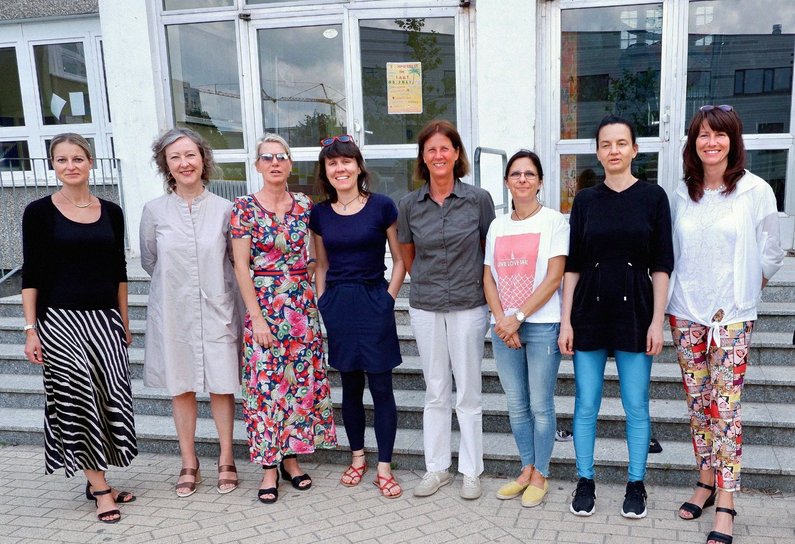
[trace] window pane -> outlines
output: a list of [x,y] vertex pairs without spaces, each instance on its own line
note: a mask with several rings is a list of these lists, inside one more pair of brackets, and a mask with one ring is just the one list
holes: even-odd
[[10,47],[8,48],[0,48],[0,74],[4,74],[0,79],[0,127],[21,126],[25,124],[21,94],[16,54],[15,48]]
[[[305,162],[294,162],[292,171],[288,180],[288,187],[290,191],[299,192],[306,194],[316,203],[322,201],[324,197],[316,182],[317,174],[317,161]],[[257,189],[262,186],[262,179],[260,178],[255,185]]]
[[[688,73],[686,116],[688,121],[699,107],[705,104],[732,104],[741,116],[746,134],[757,134],[771,131],[771,127],[780,126],[779,132],[789,132],[792,98],[792,58],[795,45],[795,11],[790,0],[757,0],[753,2],[741,2],[737,0],[711,0],[689,2]],[[694,73],[706,74],[707,84],[696,87],[692,85]]]
[[773,189],[776,198],[778,211],[784,212],[787,157],[788,153],[787,150],[747,150],[746,164],[746,168],[750,171],[764,179],[770,184]]
[[243,149],[242,119],[236,43],[234,21],[166,26],[172,97],[176,126],[191,128],[200,134],[216,149]]
[[218,163],[218,170],[207,187],[210,191],[231,201],[237,196],[248,194],[248,189],[246,180],[247,168],[246,164],[242,162],[236,162],[234,163]]
[[[455,23],[453,18],[416,18],[408,19],[361,20],[360,27],[365,144],[402,144],[415,143],[417,135],[424,124],[433,119],[441,118],[456,123]],[[388,84],[387,63],[417,63],[404,66],[404,73],[397,77],[410,79],[408,90],[399,103],[394,97],[402,81],[394,79]],[[400,113],[400,111],[417,111],[417,105],[421,113]]]
[[8,141],[4,142],[0,142],[0,171],[8,170],[12,170],[16,171],[29,169],[30,168],[28,143],[25,141]]
[[[561,155],[560,159],[561,169],[561,186],[560,209],[561,213],[569,213],[575,196],[578,191],[598,184],[604,181],[604,170],[594,154],[586,155]],[[640,180],[658,184],[658,153],[639,153],[632,163],[632,174]]]
[[284,137],[292,147],[317,147],[321,138],[347,132],[346,117],[345,75],[343,61],[342,25],[325,25],[323,26],[258,30],[261,90],[260,94],[265,132],[275,132]]
[[659,109],[661,60],[662,4],[650,4],[597,8],[562,10],[561,61],[561,139],[591,138],[600,120],[610,112],[626,118],[635,124],[638,136],[656,136],[659,132]]
[[34,53],[44,125],[92,123],[86,65],[83,44],[79,42],[34,46]]
[[422,184],[413,181],[413,175],[415,159],[401,158],[394,159],[373,159],[366,161],[367,168],[371,175],[371,190],[380,193],[388,195],[397,203],[402,197],[420,186]]
[[163,6],[164,10],[173,10],[217,7],[234,6],[234,0],[163,0]]

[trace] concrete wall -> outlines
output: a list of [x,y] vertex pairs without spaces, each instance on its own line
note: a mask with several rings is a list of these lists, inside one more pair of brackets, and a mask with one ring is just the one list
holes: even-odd
[[98,0],[1,0],[0,5],[0,21],[5,20],[26,19],[48,17],[89,14],[98,12]]

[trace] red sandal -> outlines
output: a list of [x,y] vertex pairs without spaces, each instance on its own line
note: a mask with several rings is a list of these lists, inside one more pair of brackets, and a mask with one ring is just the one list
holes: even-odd
[[[373,482],[375,486],[379,488],[383,497],[390,499],[395,499],[401,496],[403,492],[399,483],[395,480],[394,476],[390,474],[388,478],[377,474],[376,480]],[[391,492],[397,487],[398,492],[394,494]]]
[[[344,472],[340,480],[343,485],[347,487],[353,487],[358,485],[367,471],[367,465],[365,460],[365,464],[359,467],[356,467],[351,464]],[[353,456],[356,457],[364,457],[363,453],[361,456]],[[348,481],[343,480],[347,477]]]

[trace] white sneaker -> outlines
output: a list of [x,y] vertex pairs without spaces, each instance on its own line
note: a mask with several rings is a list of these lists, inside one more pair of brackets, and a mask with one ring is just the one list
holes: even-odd
[[462,498],[471,500],[479,498],[482,494],[482,490],[479,477],[472,477],[465,475],[463,477],[463,482],[460,494]]
[[448,484],[452,481],[452,476],[450,472],[445,470],[446,471],[432,472],[426,472],[421,481],[415,488],[413,492],[414,496],[421,497],[429,496],[435,494],[439,489],[441,487]]

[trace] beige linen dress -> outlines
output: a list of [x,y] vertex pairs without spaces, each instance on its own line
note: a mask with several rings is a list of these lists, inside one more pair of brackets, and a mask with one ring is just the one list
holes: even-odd
[[149,387],[165,387],[173,397],[188,392],[207,392],[219,394],[234,394],[240,391],[240,364],[242,320],[241,305],[231,259],[231,245],[228,233],[232,203],[206,190],[194,199],[191,208],[178,194],[170,193],[149,202],[144,207],[140,227],[141,264],[152,278],[148,303],[144,369],[144,384]]

